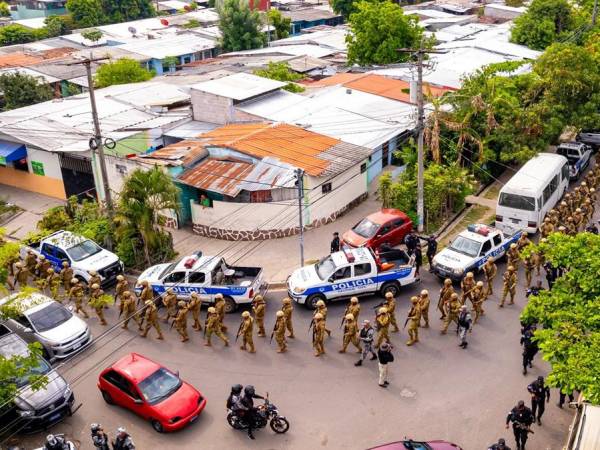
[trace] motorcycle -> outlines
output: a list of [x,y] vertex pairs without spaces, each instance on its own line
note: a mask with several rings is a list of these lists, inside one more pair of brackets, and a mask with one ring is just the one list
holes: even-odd
[[[263,404],[257,407],[255,429],[261,429],[266,427],[269,422],[270,427],[275,433],[282,434],[287,432],[290,426],[289,421],[283,416],[279,415],[279,412],[276,406],[270,402],[267,394]],[[239,430],[244,430],[248,428],[248,424],[243,416],[239,416],[236,412],[229,410],[227,416],[227,421],[232,428]]]

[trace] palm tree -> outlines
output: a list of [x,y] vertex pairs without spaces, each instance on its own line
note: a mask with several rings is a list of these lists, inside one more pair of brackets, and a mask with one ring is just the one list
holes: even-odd
[[140,169],[134,170],[125,181],[120,195],[119,204],[118,219],[121,224],[136,230],[141,237],[143,243],[145,259],[148,264],[152,264],[151,257],[151,249],[155,249],[159,241],[160,233],[158,226],[158,215],[161,210],[169,209],[178,211],[180,207],[179,200],[179,190],[169,175],[157,167],[147,171]]

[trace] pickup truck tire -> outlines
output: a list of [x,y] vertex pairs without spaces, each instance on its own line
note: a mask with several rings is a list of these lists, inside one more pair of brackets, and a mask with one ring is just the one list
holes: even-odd
[[320,300],[326,301],[326,298],[321,294],[312,294],[307,298],[305,303],[305,307],[310,310],[315,310],[316,308],[316,303]]
[[225,305],[224,310],[226,314],[232,313],[236,311],[238,306],[235,301],[231,297],[227,296],[224,297]]
[[380,291],[380,295],[385,298],[385,296],[388,292],[393,294],[392,295],[395,297],[399,294],[400,290],[400,288],[397,282],[387,282],[381,287]]
[[101,394],[104,400],[107,404],[112,405],[115,403],[109,393],[103,390],[102,389]]

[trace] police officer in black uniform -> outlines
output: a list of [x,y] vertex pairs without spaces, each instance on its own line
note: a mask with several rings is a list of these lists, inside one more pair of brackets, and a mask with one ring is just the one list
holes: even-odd
[[549,387],[544,384],[544,380],[543,376],[538,376],[537,380],[531,383],[527,388],[528,391],[531,395],[532,413],[535,420],[536,416],[537,411],[537,424],[541,427],[541,418],[544,412],[545,408],[545,402],[549,402],[550,398],[550,391]]
[[101,450],[110,450],[109,445],[109,440],[108,436],[104,431],[101,425],[102,424],[94,423],[91,426],[91,432],[92,442],[95,448]]
[[340,242],[339,233],[334,231],[333,236],[334,236],[331,242],[330,247],[330,253],[334,253],[340,251]]
[[537,342],[533,339],[536,329],[536,325],[534,324],[532,325],[527,325],[523,327],[522,332],[520,343],[523,345],[522,361],[523,367],[523,375],[527,375],[527,367],[531,368],[533,360],[538,351],[538,347]]
[[124,427],[119,427],[117,430],[117,435],[115,440],[112,444],[113,446],[113,450],[135,450],[135,446],[131,437],[127,432]]
[[517,450],[525,450],[525,445],[528,438],[529,428],[532,423],[533,423],[534,419],[533,415],[530,409],[526,407],[524,401],[520,400],[517,405],[508,413],[506,420],[506,428],[509,429],[509,423],[512,422],[513,430],[517,446]]
[[408,254],[412,256],[414,253],[419,242],[419,239],[414,230],[411,230],[404,240],[404,244],[406,245]]
[[527,289],[526,294],[527,299],[530,295],[538,296],[541,291],[545,290],[542,286],[542,281],[538,279],[536,286],[533,286]]
[[500,438],[497,443],[495,443],[489,446],[487,450],[511,450],[511,448],[506,445],[505,440],[506,439]]

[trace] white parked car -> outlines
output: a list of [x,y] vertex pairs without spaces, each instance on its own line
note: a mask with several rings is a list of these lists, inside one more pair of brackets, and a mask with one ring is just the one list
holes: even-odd
[[13,319],[9,319],[4,322],[7,327],[27,342],[38,342],[42,345],[45,357],[51,361],[67,358],[81,350],[92,342],[92,336],[88,324],[77,316],[72,313],[70,309],[48,297],[39,293],[33,293],[27,297],[16,299],[20,294],[15,294],[0,300],[0,306],[7,304],[12,301],[19,302],[20,315]]

